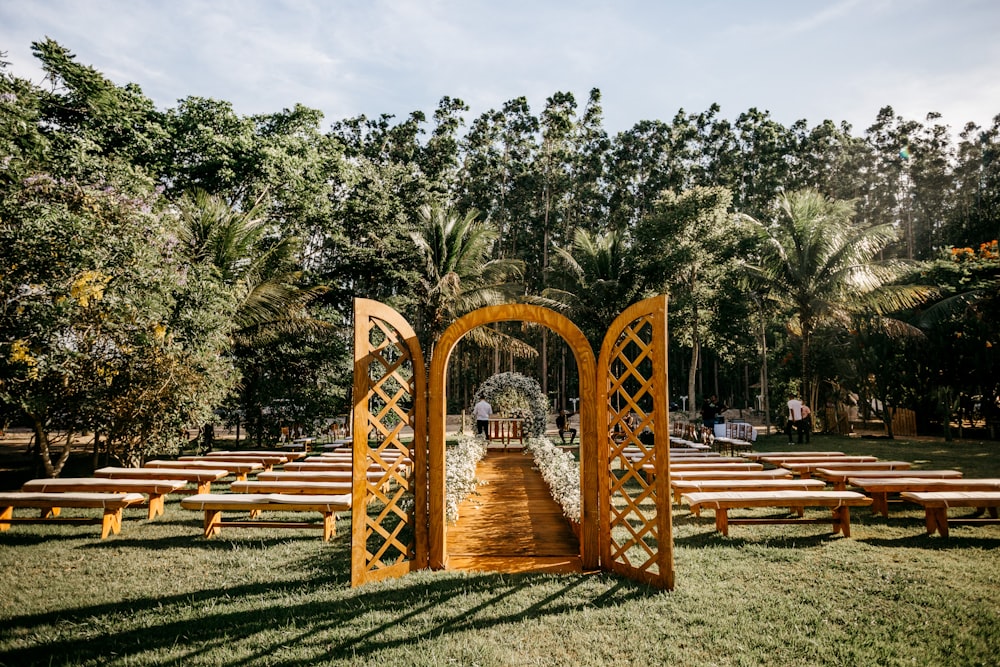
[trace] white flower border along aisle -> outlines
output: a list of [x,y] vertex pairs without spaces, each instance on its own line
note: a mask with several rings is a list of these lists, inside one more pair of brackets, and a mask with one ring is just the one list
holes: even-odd
[[475,492],[480,482],[476,476],[476,471],[479,461],[485,456],[487,449],[487,444],[485,439],[479,436],[463,434],[459,434],[456,445],[446,450],[445,499],[445,509],[446,519],[451,522],[457,521],[459,514],[459,505],[470,495]]
[[580,522],[581,510],[581,493],[579,464],[571,453],[557,447],[545,437],[531,437],[526,442],[525,449],[531,453],[538,468],[549,487],[553,498],[561,507],[566,518],[578,526]]

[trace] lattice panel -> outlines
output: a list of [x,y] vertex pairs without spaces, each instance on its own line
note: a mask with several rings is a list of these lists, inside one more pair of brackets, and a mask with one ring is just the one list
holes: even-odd
[[[366,461],[380,473],[378,481],[368,480],[364,542],[366,571],[373,572],[415,558],[415,549],[413,473],[414,469],[410,448],[400,440],[403,428],[415,424],[415,364],[404,337],[385,320],[370,318],[368,331],[367,416],[367,434]],[[423,372],[419,365],[416,372]]]
[[653,438],[655,427],[653,409],[655,375],[653,356],[653,321],[649,315],[637,319],[624,328],[612,348],[608,365],[607,437],[609,445],[607,463],[610,488],[610,557],[615,562],[636,570],[654,575],[658,574],[658,539],[656,491],[652,476],[644,472],[643,467],[654,463]]

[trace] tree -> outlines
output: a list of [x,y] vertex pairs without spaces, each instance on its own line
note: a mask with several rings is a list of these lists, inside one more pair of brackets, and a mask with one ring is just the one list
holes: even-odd
[[[232,305],[232,315],[226,330],[236,364],[243,372],[244,381],[238,392],[244,399],[267,394],[253,384],[266,381],[273,389],[278,384],[285,388],[284,395],[270,397],[300,405],[308,403],[320,408],[329,407],[314,399],[305,402],[299,395],[321,375],[326,377],[330,371],[317,355],[294,349],[296,340],[311,339],[308,348],[322,347],[322,340],[332,333],[330,325],[311,316],[307,307],[327,291],[323,286],[306,287],[300,286],[301,272],[295,267],[300,243],[299,238],[285,234],[259,215],[258,209],[235,210],[218,197],[199,191],[182,200],[181,207],[183,223],[181,241],[192,263],[209,265],[227,291]],[[273,361],[278,358],[276,347],[283,353],[287,363],[281,365],[281,373],[290,373],[288,360],[297,357],[295,383],[276,383],[260,365],[260,356],[269,350]],[[239,408],[249,419],[258,443],[265,438],[264,410],[270,404],[243,400]],[[299,422],[317,418],[315,412],[295,415]]]
[[860,226],[852,224],[854,205],[848,201],[827,199],[815,190],[802,190],[780,197],[779,212],[774,220],[766,223],[748,219],[756,230],[761,244],[759,262],[746,267],[759,285],[766,287],[769,296],[790,318],[787,326],[799,339],[801,370],[800,378],[802,395],[813,401],[814,370],[810,360],[810,347],[814,333],[821,322],[831,320],[846,324],[851,313],[866,309],[881,314],[915,305],[932,292],[926,287],[892,284],[913,270],[915,264],[904,260],[876,259],[897,237],[896,229],[890,224]]
[[642,292],[635,260],[624,232],[616,230],[593,234],[584,229],[577,229],[572,246],[567,248],[556,248],[551,274],[551,286],[542,291],[543,303],[565,313],[579,325],[595,350],[599,350],[608,327],[621,311],[640,297]]
[[[0,212],[0,262],[6,268],[0,280],[1,315],[2,401],[17,408],[31,423],[47,475],[56,476],[68,458],[72,435],[90,429],[106,434],[109,453],[134,464],[150,451],[163,451],[179,444],[182,427],[194,419],[203,419],[228,388],[233,377],[232,369],[220,355],[226,343],[223,327],[231,314],[218,283],[176,253],[176,232],[171,215],[158,211],[158,199],[148,182],[84,184],[39,173],[5,194]],[[52,433],[59,432],[67,439],[60,445],[50,446]]]
[[740,239],[741,227],[729,211],[731,196],[727,189],[719,187],[696,187],[679,194],[663,192],[653,212],[642,220],[636,230],[637,245],[645,250],[640,259],[642,272],[649,286],[656,291],[669,293],[672,305],[673,338],[683,338],[691,348],[691,360],[687,385],[690,404],[694,415],[696,374],[699,368],[703,342],[717,324],[715,316],[719,311],[724,282],[732,273],[732,260]]
[[[437,205],[428,205],[420,209],[418,230],[410,234],[423,268],[418,279],[421,289],[416,300],[416,326],[425,349],[432,352],[434,344],[447,327],[460,316],[477,308],[514,301],[521,287],[515,281],[523,276],[523,263],[517,260],[490,258],[497,232],[489,226],[477,220],[478,211],[473,210],[461,215]],[[470,332],[470,340],[489,347],[504,347],[523,355],[534,352],[522,343],[492,329],[478,328]]]

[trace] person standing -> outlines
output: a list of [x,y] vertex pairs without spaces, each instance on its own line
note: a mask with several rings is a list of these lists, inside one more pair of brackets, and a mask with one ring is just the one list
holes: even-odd
[[809,408],[807,404],[803,403],[801,407],[801,413],[802,417],[799,423],[799,442],[802,443],[802,435],[804,434],[806,443],[810,442],[812,427],[811,409]]
[[714,432],[714,428],[717,415],[725,411],[725,406],[719,404],[717,397],[714,393],[702,404],[701,413],[704,427]]
[[493,412],[492,407],[485,398],[481,398],[473,408],[473,415],[476,420],[477,429],[477,433],[483,436],[484,438],[489,439],[489,420]]
[[791,393],[787,405],[788,410],[786,428],[786,433],[789,445],[793,444],[792,437],[792,429],[797,427],[798,433],[798,443],[802,445],[803,439],[803,434],[801,429],[802,411],[802,403],[795,393]]

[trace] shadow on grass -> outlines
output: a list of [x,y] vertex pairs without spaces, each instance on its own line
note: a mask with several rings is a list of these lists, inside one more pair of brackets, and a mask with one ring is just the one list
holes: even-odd
[[[565,613],[582,608],[611,608],[650,594],[651,588],[608,575],[551,576],[551,575],[461,575],[456,573],[422,574],[393,582],[339,593],[316,600],[316,590],[328,586],[343,588],[345,573],[281,583],[227,586],[165,597],[128,601],[129,612],[158,612],[158,615],[147,614],[146,628],[109,628],[85,637],[37,639],[35,646],[0,653],[0,665],[100,663],[102,656],[115,655],[118,661],[132,656],[143,663],[151,658],[177,660],[179,650],[184,661],[204,659],[217,650],[221,655],[233,656],[225,645],[253,641],[254,653],[213,664],[311,665],[352,655],[355,659],[406,645],[416,646],[422,641]],[[95,619],[122,614],[122,604],[88,605],[69,610],[16,617],[6,620],[3,635],[22,634],[40,626],[93,625]],[[219,602],[260,597],[263,602],[250,611],[234,609]],[[600,586],[600,594],[589,594],[579,588],[594,577],[607,576],[608,586]],[[195,619],[171,619],[171,607],[177,608],[174,615],[189,615],[189,607],[201,607]],[[289,603],[289,594],[315,598],[299,603]],[[357,632],[357,619],[378,619],[375,623],[364,623],[364,632]],[[149,616],[160,620],[150,625]],[[470,601],[470,590],[478,594]]]
[[949,538],[943,538],[939,535],[929,536],[922,532],[914,535],[896,538],[864,538],[857,541],[876,547],[924,549],[936,551],[965,550],[972,549],[993,550],[1000,549],[1000,538],[983,537],[971,535],[956,534],[956,529],[952,527]]

